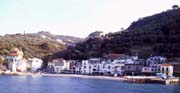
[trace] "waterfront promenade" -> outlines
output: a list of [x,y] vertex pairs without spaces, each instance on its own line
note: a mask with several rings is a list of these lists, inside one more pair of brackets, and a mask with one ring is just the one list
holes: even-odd
[[116,80],[123,81],[127,78],[123,76],[122,77],[118,77],[104,76],[96,76],[88,75],[84,75],[70,74],[42,74],[42,76],[51,77],[69,77],[80,78],[93,79],[99,79],[112,80]]

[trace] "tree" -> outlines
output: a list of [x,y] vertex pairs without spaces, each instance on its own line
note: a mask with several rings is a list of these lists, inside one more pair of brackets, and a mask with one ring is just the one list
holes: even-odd
[[175,9],[179,9],[179,6],[177,5],[173,5],[172,8]]

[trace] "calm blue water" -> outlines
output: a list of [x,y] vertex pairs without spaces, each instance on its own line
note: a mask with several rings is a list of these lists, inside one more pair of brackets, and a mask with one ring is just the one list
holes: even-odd
[[180,93],[180,86],[178,85],[168,85],[148,84],[134,84],[126,83],[119,81],[104,80],[92,79],[88,79],[72,78],[52,77],[34,77],[16,76],[0,76],[0,93]]

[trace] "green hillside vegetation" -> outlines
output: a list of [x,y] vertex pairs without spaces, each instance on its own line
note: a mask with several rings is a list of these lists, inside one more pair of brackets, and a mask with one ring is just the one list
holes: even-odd
[[152,55],[157,55],[164,56],[168,58],[180,58],[180,9],[172,9],[174,10],[170,10],[157,14],[147,17],[145,17],[137,21],[132,23],[129,28],[123,31],[114,33],[108,34],[102,39],[97,38],[91,39],[88,40],[77,44],[76,47],[71,47],[66,50],[55,55],[59,57],[63,57],[67,59],[86,59],[92,57],[101,57],[104,55],[111,53],[121,53],[126,54],[133,55],[137,53],[139,54],[140,58],[146,58]]
[[155,14],[155,15],[142,18],[141,17],[138,21],[134,21],[128,28],[129,31],[147,31],[145,32],[154,31],[161,31],[162,26],[164,26],[170,23],[176,23],[176,21],[180,19],[179,17],[180,15],[179,10],[180,12],[180,9],[172,9],[174,10],[170,10],[157,14]]
[[31,35],[27,35],[15,34],[17,35],[12,35],[0,36],[0,55],[7,55],[11,49],[15,47],[18,48],[24,52],[24,54],[25,58],[32,57],[44,58],[45,56],[50,55],[58,51],[60,51],[66,48],[65,45],[62,44],[58,42],[52,40],[40,38],[35,37]]

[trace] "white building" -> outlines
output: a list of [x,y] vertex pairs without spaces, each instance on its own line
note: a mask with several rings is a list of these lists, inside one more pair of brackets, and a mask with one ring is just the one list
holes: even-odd
[[113,74],[115,76],[120,75],[124,75],[125,65],[126,64],[118,63],[114,63],[113,65],[112,63],[112,67],[111,65],[112,69],[111,74]]
[[128,64],[133,64],[137,59],[138,61],[138,56],[130,56],[123,54],[110,54],[105,56],[106,60],[106,61],[111,62],[121,63]]
[[8,69],[13,72],[18,72],[16,71],[21,72],[27,71],[26,70],[26,61],[27,60],[23,59],[23,52],[16,48],[13,48],[10,52],[6,57],[6,59],[5,57],[7,64],[8,62]]
[[82,74],[92,74],[92,66],[89,62],[88,60],[82,60],[82,65],[81,70]]
[[156,57],[151,57],[146,60],[146,66],[151,68],[151,71],[155,73],[160,73],[160,65],[166,62],[166,58],[159,56],[154,56]]
[[35,58],[29,58],[27,63],[28,65],[29,70],[33,72],[35,72],[42,67],[43,61],[41,59]]
[[81,70],[82,74],[98,74],[103,73],[103,64],[101,63],[101,59],[99,58],[92,58],[88,60],[84,60],[83,59],[82,64]]
[[55,73],[62,73],[63,71],[70,70],[70,62],[67,61],[63,59],[55,59],[50,62],[48,62],[48,67],[47,68],[48,72]]
[[112,60],[114,61],[110,60],[103,60],[99,58],[91,58],[88,60],[83,60],[82,62],[81,69],[81,73],[84,74],[97,74],[112,75],[123,75],[124,73],[124,66],[125,66],[123,62],[120,62],[123,60]]
[[170,77],[174,76],[173,75],[173,66],[171,64],[165,63],[163,64],[161,64],[160,67],[160,73],[162,73]]
[[103,74],[106,75],[111,75],[112,69],[113,68],[112,63],[108,62],[103,62]]
[[137,62],[138,58],[138,56],[131,56],[133,57],[123,54],[108,54],[110,55],[106,55],[105,58],[106,59],[104,63],[103,61],[104,65],[104,66],[103,70],[104,74],[108,74],[116,76],[119,75],[124,75],[125,69],[125,64],[135,64]]
[[27,70],[27,60],[25,59],[22,60],[16,63],[16,68],[17,72],[26,72]]

